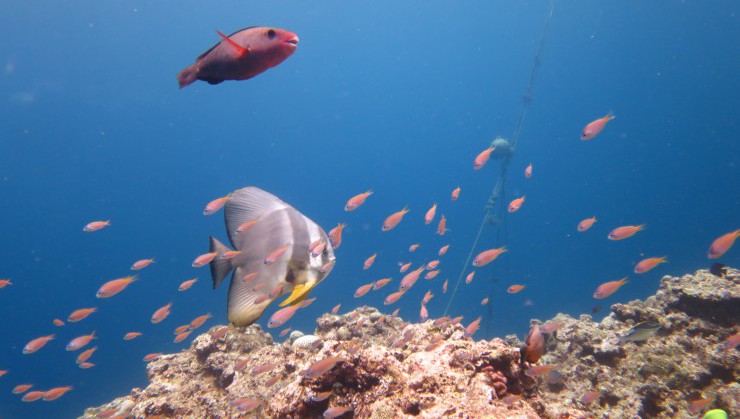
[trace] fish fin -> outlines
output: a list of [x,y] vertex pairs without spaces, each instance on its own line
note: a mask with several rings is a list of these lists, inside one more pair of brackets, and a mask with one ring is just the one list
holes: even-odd
[[232,193],[224,208],[224,214],[227,231],[232,245],[242,251],[242,246],[238,245],[248,236],[252,236],[255,231],[251,231],[243,235],[238,235],[235,233],[239,226],[247,221],[253,220],[257,220],[264,215],[277,210],[285,208],[293,208],[275,196],[265,191],[255,187],[247,187],[239,190]]
[[[214,290],[224,279],[233,268],[230,259],[223,259],[218,256],[216,256],[210,264],[210,267]],[[219,255],[227,251],[231,250],[217,239],[211,236],[210,239],[210,252],[216,251]]]
[[197,69],[195,65],[193,65],[188,67],[178,74],[177,78],[178,80],[180,90],[181,89],[191,84],[197,80]]
[[225,80],[221,79],[201,79],[211,85],[216,85],[221,83]]
[[301,302],[307,297],[309,292],[316,284],[316,282],[312,281],[301,284],[297,284],[295,285],[291,294],[287,299],[280,303],[279,307],[283,307],[287,305],[296,303]]
[[225,44],[229,45],[236,53],[238,58],[241,58],[245,56],[250,52],[248,47],[244,47],[240,45],[216,29],[217,34],[221,37]]
[[608,122],[609,121],[615,119],[616,117],[611,110],[607,113],[606,118]]
[[254,303],[258,298],[266,293],[264,290],[255,290],[254,284],[246,283],[240,279],[245,273],[243,268],[239,267],[234,272],[229,288],[227,308],[227,316],[230,323],[238,327],[243,327],[251,325],[261,317],[265,310],[275,299],[268,298],[259,303]]

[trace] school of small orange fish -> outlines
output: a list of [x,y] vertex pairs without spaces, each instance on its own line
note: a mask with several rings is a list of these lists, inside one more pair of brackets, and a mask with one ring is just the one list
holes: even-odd
[[[441,259],[424,262],[412,271],[412,262],[398,262],[402,276],[397,290],[387,295],[384,305],[396,304],[421,277],[432,282],[440,272]],[[11,392],[20,396],[24,402],[57,400],[74,387],[70,385],[35,391],[33,384],[20,383]],[[542,333],[552,333],[560,325],[549,323],[541,327],[536,325],[532,327],[526,340],[525,361],[535,364],[543,354],[544,344]],[[101,285],[96,294],[96,298],[111,298],[125,290],[137,281],[137,276],[133,275],[111,280]],[[707,253],[708,258],[717,259],[729,250],[740,235],[739,229],[720,236],[712,242]],[[212,316],[207,312],[174,329],[174,343],[183,342]],[[268,328],[280,327],[290,319],[297,310],[310,304],[316,299],[310,299],[279,310],[269,319]],[[319,377],[344,360],[340,355],[318,361],[301,374],[308,378]],[[592,296],[596,299],[604,299],[615,293],[629,281],[626,277],[598,284]],[[506,247],[482,250],[472,261],[473,268],[482,269],[507,251]],[[580,138],[586,142],[597,136],[614,116],[610,113],[586,125]],[[644,224],[615,227],[606,237],[610,240],[625,240],[646,229]],[[30,340],[23,348],[23,354],[31,355],[40,351],[56,337],[53,333]],[[372,291],[378,291],[394,280],[390,276],[359,286],[353,298],[360,298]],[[643,274],[668,261],[666,256],[646,258],[635,265],[634,273]],[[401,223],[411,210],[404,208],[389,215],[381,224],[382,231],[390,231]],[[70,339],[65,351],[77,351],[89,346],[96,339],[95,332]],[[232,258],[239,252],[231,251],[220,255],[214,252],[197,256],[191,266],[197,268],[205,266],[217,257]],[[344,210],[350,212],[358,210],[374,192],[370,189],[349,199]],[[92,361],[97,345],[78,354],[76,362],[80,369],[95,367]],[[95,306],[74,310],[65,321],[72,323],[80,322],[98,311]],[[482,170],[495,148],[491,147],[482,151],[473,159],[473,170]],[[229,195],[208,202],[203,212],[204,216],[217,213],[229,199]],[[151,317],[152,324],[160,323],[170,315],[172,306],[171,301],[155,311]],[[340,247],[345,223],[340,223],[327,234],[336,250]],[[420,321],[427,321],[429,314],[426,305],[434,296],[431,285],[420,302]],[[231,403],[240,410],[250,410],[260,405],[259,400],[240,398]],[[87,234],[111,227],[110,220],[89,222],[83,229]],[[597,217],[584,218],[576,227],[577,232],[584,233],[594,227]],[[437,219],[438,203],[434,203],[424,214],[424,223],[430,225]],[[443,237],[448,230],[446,215],[439,215],[435,233]],[[525,195],[511,201],[508,206],[508,213],[517,213],[525,203]],[[465,337],[472,337],[479,328],[482,316],[465,326]],[[546,374],[555,367],[546,365],[532,365],[528,372],[533,375]],[[130,269],[134,271],[143,270],[153,263],[155,259],[143,259],[133,263]],[[734,349],[740,342],[740,333],[736,333],[723,344],[723,349]],[[285,246],[266,255],[265,263],[276,262],[285,250]],[[351,408],[333,407],[325,413],[325,417],[334,417],[346,413]],[[362,263],[362,270],[370,270],[379,254],[374,252]],[[583,395],[581,402],[587,404],[599,398],[599,392],[595,390]],[[178,292],[188,291],[198,279],[188,279],[179,284]],[[137,339],[143,334],[133,330],[122,334],[122,339],[128,341]],[[506,290],[512,294],[524,291],[527,284],[511,284]],[[447,322],[460,322],[462,318],[443,317],[437,320],[438,325]],[[457,186],[450,194],[451,202],[457,201],[462,189]],[[534,173],[531,162],[524,170],[525,179],[531,179]],[[444,257],[451,245],[447,243],[436,252],[439,258]],[[465,277],[465,284],[471,284],[477,271],[472,269]],[[448,280],[436,286],[442,294],[447,294]],[[0,290],[13,284],[10,279],[0,279]],[[66,322],[56,318],[49,322],[56,327],[64,327]],[[143,358],[147,362],[157,359],[162,353],[152,353]],[[408,252],[414,252],[423,244],[416,243],[409,245]],[[245,231],[256,222],[251,220],[238,228]],[[266,365],[264,370],[255,367],[254,375],[270,369],[272,365]],[[330,310],[335,315],[341,307],[341,302]],[[2,369],[0,378],[10,373],[8,369]],[[486,305],[490,298],[485,296],[480,305]],[[279,333],[283,337],[292,329],[288,328]],[[226,327],[213,332],[214,334],[225,333]],[[328,394],[316,396],[327,398]]]

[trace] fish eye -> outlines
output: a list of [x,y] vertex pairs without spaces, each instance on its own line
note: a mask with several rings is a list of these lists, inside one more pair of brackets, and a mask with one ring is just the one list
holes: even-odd
[[273,39],[276,35],[276,34],[275,30],[271,29],[270,28],[267,32],[267,35],[269,39]]

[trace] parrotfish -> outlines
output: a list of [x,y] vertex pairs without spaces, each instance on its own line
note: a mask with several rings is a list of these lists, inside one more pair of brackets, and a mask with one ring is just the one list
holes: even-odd
[[254,26],[246,28],[227,36],[217,32],[223,40],[196,58],[195,63],[184,70],[177,76],[180,88],[184,88],[197,80],[203,80],[212,85],[221,83],[226,80],[245,80],[253,77],[281,63],[296,51],[299,40],[297,34],[281,29]]
[[[271,194],[256,187],[247,187],[234,192],[223,209],[230,243],[242,253],[229,260],[215,259],[209,264],[215,289],[233,269],[228,296],[227,311],[228,321],[236,326],[243,327],[254,323],[274,300],[289,290],[291,294],[280,306],[293,305],[303,301],[311,289],[323,280],[329,273],[324,267],[335,261],[333,242],[321,227],[288,204]],[[313,258],[306,251],[309,245],[320,238],[326,244],[321,254]],[[230,249],[211,236],[211,251],[222,253]],[[288,244],[278,257],[270,264],[264,264],[267,255]],[[237,228],[248,220],[258,220],[249,230],[236,234]],[[258,272],[257,278],[246,282],[241,280],[250,272]],[[273,290],[267,298],[261,297],[267,290]]]

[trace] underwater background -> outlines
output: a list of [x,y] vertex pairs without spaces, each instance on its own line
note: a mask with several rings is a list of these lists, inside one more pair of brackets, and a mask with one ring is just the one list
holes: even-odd
[[[0,17],[0,198],[0,276],[14,282],[0,291],[0,368],[10,371],[0,379],[0,418],[76,417],[85,409],[147,384],[144,354],[182,350],[195,337],[174,345],[171,330],[201,314],[214,314],[205,327],[226,323],[226,285],[212,291],[208,268],[192,269],[192,258],[208,250],[208,235],[226,240],[222,214],[203,217],[205,203],[249,184],[274,193],[328,230],[341,221],[348,224],[333,273],[311,293],[319,299],[286,324],[296,330],[313,331],[315,318],[341,302],[343,312],[360,305],[372,305],[417,322],[421,295],[430,287],[436,296],[427,304],[431,318],[442,317],[451,295],[440,292],[445,277],[454,288],[479,228],[488,197],[500,173],[500,161],[492,161],[481,171],[472,170],[472,159],[497,136],[512,137],[548,10],[548,2],[279,2],[7,2]],[[605,307],[596,317],[606,316],[610,304],[651,296],[663,274],[679,275],[710,265],[705,252],[714,238],[740,227],[740,44],[739,3],[730,1],[616,2],[556,1],[522,134],[507,176],[505,201],[527,194],[521,211],[506,216],[506,240],[497,241],[497,229],[486,225],[476,251],[506,245],[510,251],[478,272],[472,284],[461,285],[448,314],[465,316],[466,322],[484,315],[478,339],[528,332],[530,319],[591,312],[595,304]],[[299,34],[298,51],[281,65],[247,81],[177,88],[175,75],[218,40],[214,28],[227,34],[251,25],[270,25]],[[382,302],[399,281],[398,262],[425,263],[446,243],[452,244],[437,279],[420,282],[395,305],[384,307]],[[98,300],[94,293],[105,281],[128,275],[133,261],[153,257],[157,262],[139,273],[140,280],[115,298]],[[10,389],[25,381],[41,388],[72,385],[74,390],[55,402],[23,403]],[[72,338],[96,330],[95,368],[81,370],[63,346]],[[617,116],[595,140],[579,141],[581,128],[611,110]],[[452,231],[440,238],[422,217],[435,201]],[[630,275],[630,283],[603,302],[591,298],[596,285]],[[58,328],[50,322],[84,306],[100,310],[84,321]],[[644,224],[647,230],[626,241],[607,241],[607,233],[616,226]],[[633,275],[634,264],[645,257],[665,255],[669,262],[644,275]],[[395,278],[388,288],[353,299],[356,287],[388,276]],[[412,210],[395,230],[381,233],[381,221],[406,205]],[[22,348],[30,339],[54,333],[57,338],[36,354],[22,355]],[[369,188],[375,192],[356,212],[344,212],[345,201]],[[150,324],[151,312],[172,300],[172,315],[161,324]],[[89,221],[111,219],[111,227],[91,234],[80,231]],[[587,233],[576,233],[578,221],[595,215],[599,221]],[[735,247],[719,261],[738,267],[740,253]],[[176,291],[182,281],[200,278],[188,292]],[[362,262],[377,251],[375,266],[363,272]],[[121,335],[134,329],[145,334],[127,343]],[[512,296],[505,289],[515,282],[528,287]],[[450,202],[450,191],[461,186],[460,200]],[[532,180],[522,174],[529,163],[535,168]],[[407,252],[411,243],[422,243],[414,254]]]

